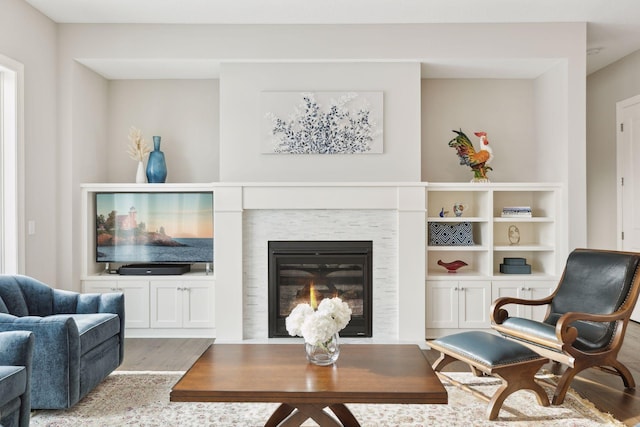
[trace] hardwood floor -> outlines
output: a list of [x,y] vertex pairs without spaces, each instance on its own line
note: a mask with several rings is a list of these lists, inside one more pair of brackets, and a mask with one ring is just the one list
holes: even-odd
[[[125,360],[118,370],[133,371],[184,371],[188,369],[209,345],[213,343],[213,339],[130,339],[125,340]],[[635,426],[640,423],[640,389],[625,390],[622,381],[619,377],[605,373],[597,369],[590,369],[578,375],[571,384],[572,388],[602,411],[611,413],[614,417],[629,426]],[[626,333],[625,342],[620,354],[619,360],[629,368],[640,388],[640,324],[631,322]],[[453,363],[444,370],[453,371],[468,371],[467,365],[460,363]],[[429,350],[424,353],[431,364],[439,355],[437,351]],[[553,365],[548,365],[547,369],[552,369]]]
[[190,339],[174,338],[170,339],[150,338],[139,339],[135,338],[125,338],[125,354],[124,361],[118,370],[129,371],[185,371],[190,368],[200,355],[213,343],[213,339]]

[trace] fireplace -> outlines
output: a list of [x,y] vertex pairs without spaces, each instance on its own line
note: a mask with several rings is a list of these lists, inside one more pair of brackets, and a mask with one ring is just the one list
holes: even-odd
[[289,337],[285,324],[285,318],[298,303],[312,303],[312,297],[317,304],[324,298],[339,297],[352,308],[352,317],[347,327],[340,332],[341,337],[372,337],[372,241],[269,241],[268,246],[269,259],[268,272],[269,337]]

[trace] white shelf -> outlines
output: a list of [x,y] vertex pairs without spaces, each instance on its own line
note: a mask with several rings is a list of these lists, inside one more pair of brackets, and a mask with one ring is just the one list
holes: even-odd
[[487,251],[489,247],[481,245],[457,246],[433,245],[435,246],[428,246],[426,250],[435,252],[439,251],[446,252],[451,252],[456,251],[454,252],[469,251]]
[[554,218],[548,217],[504,217],[500,216],[502,217],[497,217],[492,220],[497,223],[503,222],[501,223],[510,222],[519,222],[526,223],[530,222],[535,223],[550,223],[555,221]]
[[550,245],[524,244],[520,244],[516,245],[502,245],[494,246],[493,250],[498,252],[511,251],[517,252],[528,251],[534,252],[543,251],[554,251],[555,247]]
[[490,220],[485,217],[428,217],[428,222],[449,223],[472,222],[487,222]]
[[486,275],[485,275],[478,271],[474,270],[467,270],[465,266],[453,273],[448,273],[444,267],[442,267],[442,270],[434,270],[430,269],[428,272],[428,276],[430,280],[437,279],[444,279],[459,280],[463,278],[466,279],[487,279],[491,277]]

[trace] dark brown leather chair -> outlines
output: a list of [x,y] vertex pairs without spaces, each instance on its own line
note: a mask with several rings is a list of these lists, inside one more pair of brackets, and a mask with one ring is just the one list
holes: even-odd
[[[556,289],[549,297],[538,300],[526,300],[508,297],[498,299],[491,305],[491,326],[505,337],[520,342],[542,356],[568,366],[559,380],[552,402],[555,406],[562,403],[568,388],[575,375],[586,368],[598,367],[622,377],[625,387],[634,388],[635,382],[631,373],[617,358],[631,314],[638,298],[640,287],[640,275],[638,269],[640,262],[640,254],[636,253],[583,249],[576,249],[569,255],[564,272]],[[538,321],[510,316],[503,306],[509,304],[548,305],[547,315],[543,321]]]

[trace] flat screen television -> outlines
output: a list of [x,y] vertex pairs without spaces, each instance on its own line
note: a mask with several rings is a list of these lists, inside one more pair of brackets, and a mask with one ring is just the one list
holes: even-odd
[[176,264],[213,263],[214,222],[213,217],[213,192],[96,192],[95,197],[95,210],[96,214],[95,229],[95,260],[99,263],[144,264]]

